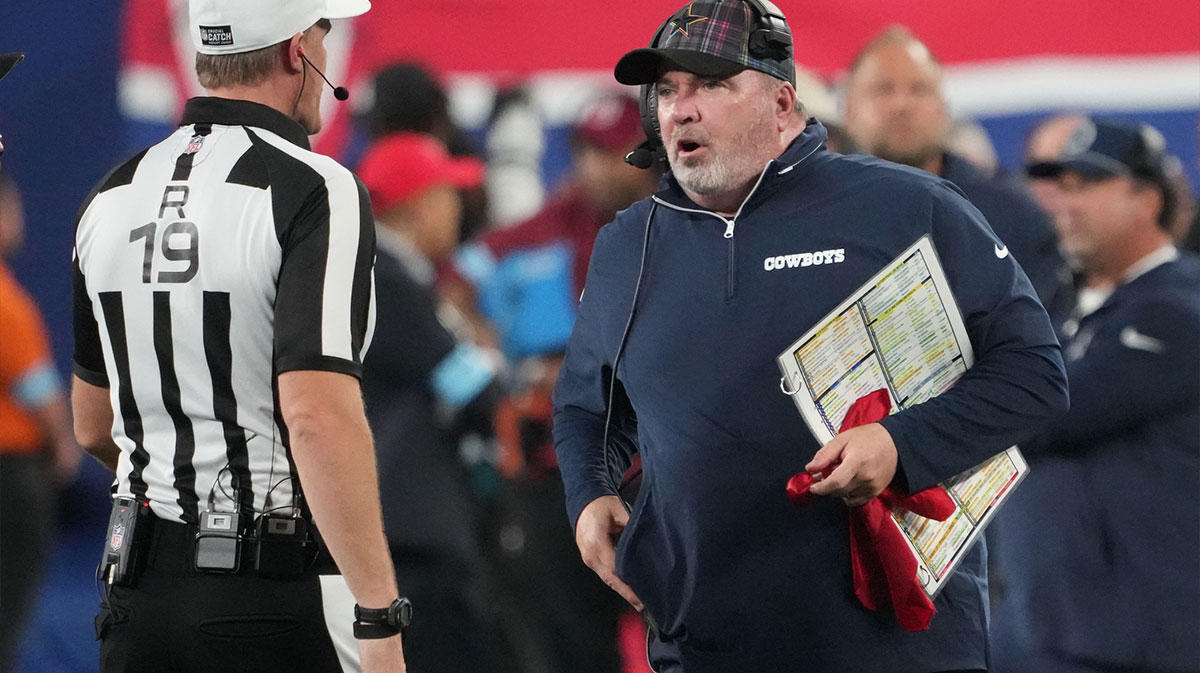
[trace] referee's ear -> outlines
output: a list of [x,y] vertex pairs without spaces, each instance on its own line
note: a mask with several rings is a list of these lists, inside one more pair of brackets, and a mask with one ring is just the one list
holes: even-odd
[[285,66],[289,73],[300,73],[304,67],[303,59],[300,54],[302,50],[301,41],[303,37],[303,33],[296,33],[287,41],[283,43]]

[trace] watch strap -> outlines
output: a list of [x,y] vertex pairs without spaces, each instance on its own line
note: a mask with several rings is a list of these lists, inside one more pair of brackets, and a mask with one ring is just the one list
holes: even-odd
[[367,623],[356,621],[353,625],[353,635],[355,639],[380,639],[392,637],[401,633],[403,628],[397,626],[393,626],[386,623]]
[[355,621],[353,625],[353,634],[356,639],[374,639],[387,638],[402,633],[411,621],[412,611],[411,602],[406,598],[398,598],[385,608],[364,608],[356,604],[354,608]]

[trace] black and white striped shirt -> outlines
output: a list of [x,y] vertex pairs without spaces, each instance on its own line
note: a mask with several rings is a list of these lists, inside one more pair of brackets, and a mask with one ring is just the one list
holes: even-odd
[[242,505],[258,512],[292,505],[294,469],[288,450],[287,432],[278,408],[274,377],[290,370],[328,370],[357,376],[374,327],[374,226],[367,192],[353,174],[330,158],[310,152],[307,135],[297,123],[269,107],[245,101],[200,97],[187,103],[179,131],[118,167],[103,180],[81,210],[75,241],[75,372],[85,382],[109,388],[115,416],[113,436],[121,451],[117,474],[118,494],[143,497],[161,518],[194,524],[214,492],[218,509],[231,510],[232,485],[237,484]]

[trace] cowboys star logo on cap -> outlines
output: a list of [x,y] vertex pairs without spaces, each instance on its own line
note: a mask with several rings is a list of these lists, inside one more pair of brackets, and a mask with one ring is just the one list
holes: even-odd
[[687,11],[686,15],[671,20],[671,24],[674,30],[680,33],[685,37],[690,37],[687,28],[693,24],[699,22],[708,21],[710,17],[704,16],[697,16],[693,14],[693,4],[687,5]]

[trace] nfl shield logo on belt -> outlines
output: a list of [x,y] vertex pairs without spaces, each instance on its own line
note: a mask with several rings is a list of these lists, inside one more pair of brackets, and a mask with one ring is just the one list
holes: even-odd
[[125,531],[125,526],[119,524],[114,527],[110,542],[110,548],[114,551],[119,550],[123,543],[123,539]]

